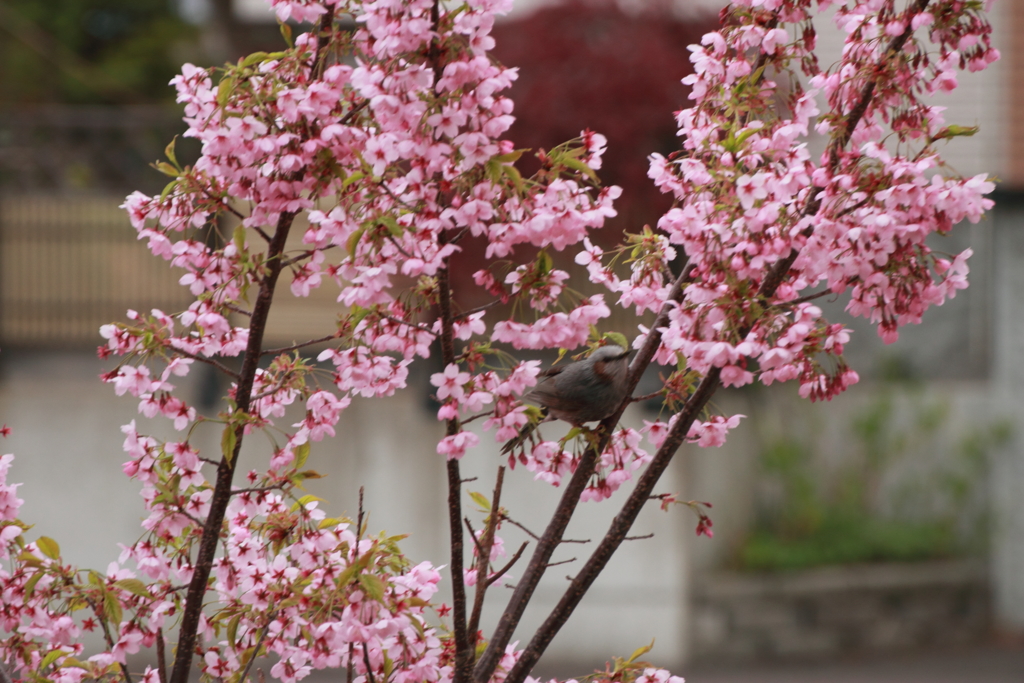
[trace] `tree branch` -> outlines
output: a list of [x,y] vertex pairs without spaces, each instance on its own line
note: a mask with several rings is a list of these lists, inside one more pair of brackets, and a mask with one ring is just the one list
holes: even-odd
[[[225,453],[218,465],[217,477],[195,564],[195,568],[188,590],[179,633],[179,639],[170,683],[187,683],[195,647],[200,615],[227,507],[232,495],[232,481],[244,436],[243,426],[239,425],[235,432],[235,445],[231,454]],[[266,262],[267,273],[261,284],[252,315],[248,342],[236,389],[237,414],[247,414],[251,405],[251,394],[273,296],[282,267],[281,257],[295,214],[285,211],[280,215],[274,236],[268,248]]]

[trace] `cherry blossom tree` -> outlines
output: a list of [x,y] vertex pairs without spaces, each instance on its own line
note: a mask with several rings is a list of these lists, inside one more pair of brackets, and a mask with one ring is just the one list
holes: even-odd
[[[591,130],[551,150],[538,150],[539,171],[525,178],[515,165],[523,152],[502,136],[514,120],[506,91],[516,72],[489,59],[494,17],[508,11],[509,0],[441,3],[435,0],[271,0],[280,20],[312,25],[278,53],[258,53],[218,70],[187,65],[174,81],[190,135],[202,141],[202,156],[193,166],[179,166],[171,143],[159,168],[172,178],[160,196],[130,195],[124,206],[151,251],[177,269],[196,300],[184,312],[130,312],[128,323],[103,326],[101,356],[119,359],[103,379],[139,400],[140,413],[170,419],[181,438],[161,441],[125,425],[125,474],[141,483],[147,514],[143,535],[102,572],[68,566],[52,538],[29,540],[10,473],[14,456],[0,458],[2,669],[16,680],[186,682],[193,665],[209,680],[250,681],[258,658],[271,656],[270,676],[291,683],[318,669],[339,668],[357,683],[428,681],[522,683],[650,501],[687,504],[698,513],[698,534],[713,531],[704,505],[653,490],[682,442],[719,446],[743,416],[709,413],[708,401],[718,388],[795,380],[806,399],[829,399],[858,380],[841,358],[850,331],[824,320],[815,298],[849,293],[848,311],[874,320],[885,340],[966,285],[968,252],[949,256],[933,251],[927,238],[982,215],[994,184],[985,176],[960,178],[942,166],[942,141],[972,132],[945,121],[929,96],[956,88],[958,70],[981,70],[997,58],[981,2],[954,0],[850,0],[844,4],[798,0],[743,0],[722,11],[721,28],[692,49],[691,107],[676,113],[682,148],[667,157],[651,156],[650,178],[675,201],[653,229],[644,225],[613,250],[600,250],[587,236],[612,215],[619,190],[598,181],[606,140]],[[396,538],[370,534],[363,519],[332,518],[301,490],[316,443],[331,435],[351,399],[389,396],[405,387],[411,363],[438,353],[444,369],[431,377],[447,434],[434,447],[447,466],[452,607],[433,605],[440,569],[402,556]],[[630,399],[594,428],[574,428],[562,441],[527,441],[495,466],[496,486],[479,529],[465,539],[461,463],[480,443],[465,424],[480,417],[487,437],[506,443],[541,414],[520,400],[541,372],[538,362],[516,360],[513,351],[625,344],[627,331],[597,332],[612,304],[657,316],[631,341],[630,396],[650,363],[663,365],[663,419],[648,422],[643,434],[617,424]],[[563,492],[548,526],[535,542],[494,632],[479,630],[486,592],[527,550],[503,564],[501,488],[507,468],[521,467]],[[619,505],[619,512],[542,626],[522,648],[510,640],[580,501]],[[335,334],[284,348],[265,348],[266,322],[285,269],[293,296],[337,286],[340,317]],[[224,411],[206,416],[176,395],[174,383],[197,363],[209,364],[232,382]],[[449,262],[467,235],[485,239],[488,248],[472,279],[491,303],[465,310],[451,284]],[[840,61],[822,67],[815,56],[815,22],[830,5],[847,39]],[[607,294],[575,296],[550,254],[567,249]],[[611,681],[650,683],[680,680],[639,660],[643,649],[601,675]],[[251,471],[242,460],[242,442],[260,431],[274,444],[268,469]],[[198,426],[210,424],[221,430],[221,453],[199,453],[191,438]],[[126,656],[151,649],[157,666],[133,675]],[[301,250],[285,249],[299,214],[309,220]],[[85,631],[99,631],[107,648],[91,655],[81,640]],[[301,422],[281,425],[287,405],[305,405]],[[814,132],[826,142],[819,156],[807,147]],[[300,350],[326,344],[315,362]]]

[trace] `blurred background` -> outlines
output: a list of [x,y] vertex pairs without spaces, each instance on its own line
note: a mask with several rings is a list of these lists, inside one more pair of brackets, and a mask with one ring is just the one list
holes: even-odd
[[[657,638],[650,659],[697,683],[736,681],[1024,681],[1024,123],[1018,113],[1024,97],[1024,0],[1004,0],[992,10],[1001,61],[984,73],[963,75],[960,88],[944,102],[949,122],[982,126],[979,135],[949,144],[949,165],[965,175],[987,172],[999,177],[995,212],[932,246],[951,253],[973,248],[971,286],[886,348],[870,326],[845,316],[842,301],[825,303],[828,316],[856,330],[847,357],[864,381],[828,405],[798,400],[793,386],[751,387],[720,394],[718,408],[748,416],[723,448],[706,451],[687,446],[676,460],[661,490],[713,503],[714,539],[694,538],[695,520],[685,511],[646,511],[635,532],[655,537],[627,544],[552,646],[544,667],[557,674],[580,675]],[[136,486],[121,476],[121,425],[135,419],[150,433],[170,437],[166,424],[149,423],[96,377],[114,364],[97,360],[98,327],[134,309],[181,310],[190,300],[174,274],[140,245],[118,205],[130,191],[159,192],[164,178],[148,166],[184,128],[168,82],[184,61],[211,66],[281,44],[278,26],[262,0],[0,0],[0,421],[14,429],[2,448],[17,455],[12,481],[23,481],[24,519],[61,542],[66,560],[101,569],[139,535],[142,509]],[[523,2],[495,28],[497,59],[521,69],[513,91],[518,121],[509,135],[519,147],[551,147],[590,127],[610,139],[601,179],[625,188],[618,217],[598,238],[608,244],[656,219],[669,205],[646,179],[647,155],[677,148],[672,112],[686,106],[687,46],[717,26],[718,0],[603,0],[556,2]],[[429,368],[421,368],[409,390],[383,402],[355,401],[339,425],[340,438],[315,446],[316,469],[330,476],[311,487],[333,514],[354,513],[359,489],[365,487],[371,528],[412,534],[404,546],[412,559],[445,563],[444,470],[432,447],[440,432],[429,397]],[[285,345],[331,332],[337,303],[326,287],[306,300],[283,299],[271,318],[268,343]],[[541,528],[558,495],[517,469],[504,496],[514,517],[528,527]],[[206,412],[216,412],[222,385],[199,367],[181,383],[185,396]],[[518,636],[526,639],[564,588],[563,572],[550,572]],[[604,533],[611,511],[598,506],[572,524],[570,536],[591,540]],[[490,492],[498,444],[465,464]],[[820,51],[825,64],[839,56],[840,37],[822,27]],[[625,419],[636,427],[658,408],[637,406]],[[620,314],[610,325],[632,337],[637,321]],[[179,159],[199,154],[193,140],[180,139]],[[218,435],[199,430],[196,444],[216,449]],[[248,459],[267,459],[259,444],[249,444]],[[510,531],[506,546],[522,541]]]

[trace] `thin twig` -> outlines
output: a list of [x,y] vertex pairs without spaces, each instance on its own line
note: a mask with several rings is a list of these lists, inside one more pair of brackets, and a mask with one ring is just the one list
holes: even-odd
[[268,244],[272,242],[272,238],[259,226],[253,226],[252,229],[264,239]]
[[833,293],[829,288],[828,290],[824,290],[793,300],[776,303],[772,305],[777,308],[794,306],[803,303],[809,302]]
[[238,680],[240,683],[244,683],[246,677],[254,664],[259,653],[260,648],[268,632],[270,624],[276,617],[276,610],[268,615],[268,620],[262,628],[254,648],[252,655]]
[[175,346],[167,344],[167,348],[171,350],[176,354],[197,361],[201,362],[216,368],[225,374],[237,380],[240,376],[238,372],[233,371],[217,361],[191,352],[186,351]]
[[276,490],[283,490],[283,486],[279,485],[270,485],[272,486],[239,489],[232,490],[232,495],[237,495],[245,493],[264,493]]
[[508,522],[513,525],[519,528],[535,540],[539,540],[539,536],[520,523],[510,518],[507,514],[503,514],[503,520]]
[[366,673],[369,683],[375,683],[371,665],[368,655],[368,649],[366,644],[364,641],[363,646],[363,652],[364,662],[366,669]]
[[464,522],[468,530],[476,548],[478,556],[483,555],[483,549],[478,538],[477,538],[474,530],[468,517],[464,517]]
[[569,559],[561,561],[548,563],[547,566],[548,568],[564,564],[567,564],[575,561],[578,559],[575,557]]
[[223,306],[227,309],[245,316],[250,317],[252,316],[252,312],[245,309],[237,305],[228,303],[224,303]]
[[634,403],[639,402],[650,400],[655,398],[664,394],[664,389],[645,395],[637,397],[633,397],[629,400]]
[[[520,558],[528,545],[528,542],[523,542],[514,554],[508,563],[494,573],[493,576],[487,578],[487,585],[490,586],[502,577]],[[478,583],[480,579],[478,576]]]
[[648,539],[653,538],[655,534],[653,532],[642,536],[627,536],[622,540],[627,541],[644,540]]
[[381,317],[397,324],[410,327],[429,334],[433,337],[437,337],[439,334],[416,323],[404,320],[385,314],[381,316]]
[[496,299],[486,304],[468,310],[455,315],[455,319],[460,319],[468,317],[474,314],[488,309],[498,304],[502,303],[500,299]]
[[338,338],[341,335],[337,332],[330,335],[317,339],[311,340],[285,347],[281,347],[264,351],[262,353],[263,356],[272,355],[277,355],[328,341]]

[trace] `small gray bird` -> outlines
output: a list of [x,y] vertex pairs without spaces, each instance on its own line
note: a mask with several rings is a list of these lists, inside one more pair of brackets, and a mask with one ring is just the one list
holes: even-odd
[[[625,399],[629,362],[628,357],[630,352],[617,345],[608,345],[598,349],[585,359],[564,365],[550,368],[539,375],[539,384],[523,398],[527,401],[539,404],[552,416],[578,427],[585,423],[601,420],[612,414]],[[522,444],[537,425],[527,425],[516,438],[511,440],[504,447],[501,453],[508,453]]]

